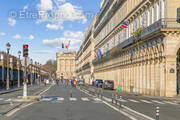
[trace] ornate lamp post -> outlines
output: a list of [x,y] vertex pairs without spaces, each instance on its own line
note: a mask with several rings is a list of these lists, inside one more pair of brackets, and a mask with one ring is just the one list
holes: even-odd
[[31,58],[30,61],[30,77],[31,87],[33,84],[32,71],[33,60]]
[[17,61],[18,69],[18,87],[20,87],[20,74],[21,62],[20,61],[21,51],[18,51],[19,60]]
[[11,44],[9,42],[6,44],[7,50],[7,73],[6,86],[6,90],[9,90],[9,49],[10,51]]
[[12,78],[10,78],[12,85],[11,83],[12,87],[14,85],[13,76],[13,58],[11,56],[10,61],[10,65],[11,71],[10,72],[11,76],[10,77]]

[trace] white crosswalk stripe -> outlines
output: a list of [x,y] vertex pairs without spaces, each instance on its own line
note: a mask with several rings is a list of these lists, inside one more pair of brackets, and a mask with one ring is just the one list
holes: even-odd
[[58,97],[57,100],[60,101],[64,101],[64,98],[60,97]]
[[82,101],[89,101],[89,99],[87,98],[81,98]]
[[164,103],[156,100],[153,100],[151,101],[159,104],[166,104]]
[[112,99],[105,97],[103,97],[106,101],[111,102],[112,100]]
[[77,98],[69,98],[70,101],[77,101]]
[[177,104],[169,101],[163,101],[163,102],[174,105],[178,105]]
[[144,102],[145,103],[151,104],[152,102],[145,100],[141,99],[140,101]]
[[127,99],[130,101],[135,103],[139,103],[141,102],[131,99]]
[[0,100],[4,100],[4,98],[0,98]]
[[125,102],[127,102],[127,100],[122,99],[118,99],[118,101]]

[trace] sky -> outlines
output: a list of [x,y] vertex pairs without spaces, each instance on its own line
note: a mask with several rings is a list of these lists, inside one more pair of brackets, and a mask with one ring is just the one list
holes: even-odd
[[69,51],[77,51],[83,38],[83,36],[95,14],[99,13],[100,5],[100,0],[0,0],[0,51],[6,51],[6,43],[10,42],[11,45],[10,54],[17,56],[18,51],[22,49],[23,44],[29,44],[29,57],[33,59],[33,61],[37,61],[43,64],[50,59],[56,59],[56,53],[60,51],[61,53],[63,50],[61,47],[63,42],[66,46],[70,40]]

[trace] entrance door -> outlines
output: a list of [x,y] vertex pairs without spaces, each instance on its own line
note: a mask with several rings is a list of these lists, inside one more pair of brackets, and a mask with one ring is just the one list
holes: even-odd
[[180,94],[180,48],[177,54],[177,94]]

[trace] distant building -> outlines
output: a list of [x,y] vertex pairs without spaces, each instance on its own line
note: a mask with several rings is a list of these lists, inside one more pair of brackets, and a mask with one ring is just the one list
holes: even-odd
[[64,53],[60,54],[62,53],[57,53],[56,56],[57,64],[57,68],[56,75],[58,79],[71,79],[76,77],[75,68],[75,62],[76,56],[76,52],[67,52],[69,53]]

